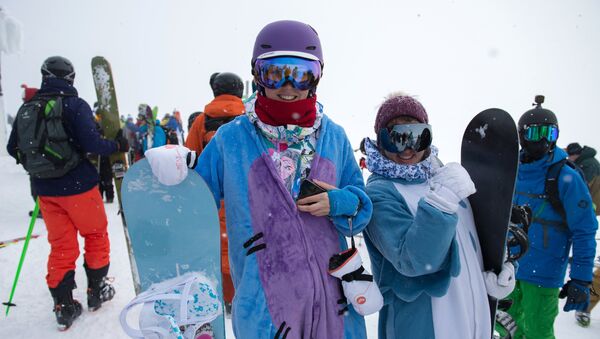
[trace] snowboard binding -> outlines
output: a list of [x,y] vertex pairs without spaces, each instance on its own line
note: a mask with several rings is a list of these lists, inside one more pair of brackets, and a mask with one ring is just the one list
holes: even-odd
[[531,223],[531,210],[529,206],[525,206],[513,205],[512,210],[510,223],[508,229],[507,252],[508,252],[507,261],[514,262],[521,258],[527,252],[529,247],[528,236],[528,229]]

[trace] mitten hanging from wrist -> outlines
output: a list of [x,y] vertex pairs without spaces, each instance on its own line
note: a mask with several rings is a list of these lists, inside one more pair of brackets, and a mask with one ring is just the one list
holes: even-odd
[[333,276],[341,280],[344,294],[357,312],[362,315],[368,315],[379,311],[383,305],[383,298],[377,284],[373,281],[373,277],[362,265],[362,260],[359,253],[356,248],[352,248],[331,257],[329,263],[329,273]]

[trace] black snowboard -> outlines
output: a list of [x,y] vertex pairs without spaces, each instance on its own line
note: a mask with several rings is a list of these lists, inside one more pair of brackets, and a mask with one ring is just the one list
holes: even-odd
[[[469,197],[480,242],[485,270],[492,270],[499,274],[505,259],[507,232],[509,224],[518,165],[519,149],[518,134],[514,120],[508,113],[500,109],[493,108],[485,110],[474,117],[466,128],[462,141],[461,154],[461,164],[469,173],[478,192]],[[497,300],[489,297],[490,304],[492,328],[494,328]]]

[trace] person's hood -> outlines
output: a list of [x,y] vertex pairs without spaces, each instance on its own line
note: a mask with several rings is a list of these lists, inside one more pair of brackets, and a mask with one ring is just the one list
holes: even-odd
[[205,106],[204,112],[206,115],[214,118],[229,117],[237,116],[243,114],[245,111],[244,105],[241,99],[236,96],[224,94],[214,98],[210,103]]
[[583,160],[584,159],[594,158],[595,157],[597,153],[595,149],[587,146],[584,146],[581,153],[580,158],[581,159]]
[[64,94],[69,95],[78,96],[77,90],[66,80],[59,78],[44,78],[41,87],[37,93],[38,95],[45,94]]

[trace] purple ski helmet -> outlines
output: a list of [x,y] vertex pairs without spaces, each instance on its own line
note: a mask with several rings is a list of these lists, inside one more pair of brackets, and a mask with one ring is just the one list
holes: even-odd
[[316,60],[320,62],[322,68],[324,63],[320,41],[318,34],[310,25],[301,22],[289,20],[283,20],[270,23],[263,28],[258,34],[255,42],[251,64],[253,68],[256,60],[260,58],[269,58],[279,56],[294,56],[312,60]]

